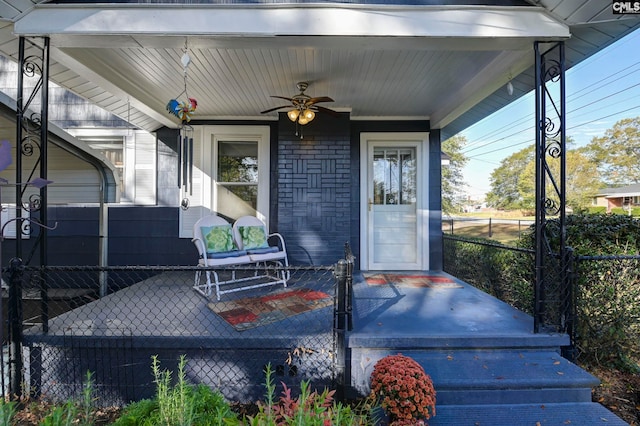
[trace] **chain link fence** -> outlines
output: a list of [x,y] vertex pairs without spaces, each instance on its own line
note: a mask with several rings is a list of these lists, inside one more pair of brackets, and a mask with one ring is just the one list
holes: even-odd
[[535,258],[533,250],[522,249],[484,241],[444,235],[443,240],[443,267],[444,271],[527,313],[533,315],[533,291]]
[[[219,390],[231,401],[252,402],[264,396],[264,368],[270,363],[277,381],[297,390],[302,380],[309,380],[315,388],[331,387],[335,382],[335,312],[336,279],[333,266],[321,267],[288,267],[290,278],[286,284],[271,285],[224,294],[218,302],[214,290],[211,297],[204,297],[193,288],[197,280],[202,280],[208,268],[194,267],[23,267],[15,269],[10,277],[7,337],[9,342],[22,342],[21,346],[12,343],[9,348],[11,363],[3,365],[3,388],[62,401],[78,397],[90,371],[100,405],[117,405],[154,396],[155,390],[151,357],[157,357],[161,369],[172,371],[175,378],[180,357],[186,356],[186,377],[194,383],[202,383]],[[258,274],[260,267],[216,268],[221,276],[251,277]],[[247,283],[225,284],[227,290]]]
[[628,363],[636,368],[640,360],[640,256],[618,256],[576,256],[574,263],[576,290],[576,313],[579,320],[576,326],[577,342],[577,356],[586,362],[595,364],[622,365]]
[[444,271],[474,286],[531,315],[538,314],[542,324],[541,331],[564,332],[571,337],[572,347],[564,349],[564,355],[571,359],[594,364],[635,363],[640,362],[640,256],[613,255],[609,256],[578,256],[570,248],[565,252],[568,278],[565,286],[559,254],[547,254],[543,260],[545,274],[535,309],[535,251],[476,240],[444,235]]

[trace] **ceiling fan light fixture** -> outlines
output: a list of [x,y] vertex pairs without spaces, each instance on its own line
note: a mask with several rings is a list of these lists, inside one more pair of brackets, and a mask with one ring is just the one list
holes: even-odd
[[300,114],[299,110],[297,109],[291,109],[287,114],[288,118],[293,122],[296,122]]
[[305,125],[309,123],[311,121],[303,115],[301,115],[298,120],[298,124],[303,125]]
[[302,114],[304,118],[306,118],[308,122],[312,121],[315,117],[315,112],[310,109],[306,108],[308,109],[304,110]]

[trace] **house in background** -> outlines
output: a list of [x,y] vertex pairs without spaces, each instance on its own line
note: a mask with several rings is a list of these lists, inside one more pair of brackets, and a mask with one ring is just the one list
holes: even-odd
[[633,184],[627,186],[601,189],[594,199],[594,206],[601,207],[606,207],[606,212],[611,213],[612,209],[621,208],[630,212],[632,209],[640,207],[640,184]]
[[[25,55],[37,54],[46,39],[50,41],[49,81],[130,124],[118,128],[96,128],[91,121],[72,122],[79,115],[72,97],[48,108],[67,112],[64,128],[52,127],[51,134],[64,133],[49,157],[49,220],[60,224],[48,237],[53,264],[195,264],[196,253],[190,241],[193,223],[213,211],[233,219],[245,214],[255,214],[284,236],[292,264],[331,264],[342,254],[344,242],[349,242],[357,258],[357,268],[364,270],[437,270],[442,268],[441,213],[441,142],[534,89],[535,43],[543,51],[561,41],[566,46],[566,67],[573,66],[639,27],[639,20],[630,15],[614,14],[611,4],[595,0],[494,1],[353,3],[240,3],[228,1],[159,3],[70,1],[17,3],[1,0],[0,53],[10,61],[18,61],[20,36],[29,40]],[[311,103],[316,116],[310,123],[292,122],[288,114],[304,96],[323,100]],[[188,97],[198,100],[187,124],[166,110],[171,100],[188,103]],[[17,145],[8,112],[1,126],[1,137]],[[8,168],[1,176],[13,181],[16,169]],[[3,202],[12,202],[12,194],[3,194]],[[2,253],[11,257],[11,244]],[[25,169],[36,160],[25,159]]]

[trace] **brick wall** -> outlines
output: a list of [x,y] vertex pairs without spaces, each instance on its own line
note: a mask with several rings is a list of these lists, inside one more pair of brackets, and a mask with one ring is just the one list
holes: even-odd
[[350,239],[352,214],[351,207],[350,126],[348,113],[336,117],[318,114],[313,122],[303,128],[304,135],[303,139],[295,135],[295,125],[288,120],[285,115],[281,113],[278,134],[278,174],[277,178],[278,198],[278,213],[277,228],[286,240],[290,263],[298,265],[326,265],[336,263],[344,254],[344,243]]

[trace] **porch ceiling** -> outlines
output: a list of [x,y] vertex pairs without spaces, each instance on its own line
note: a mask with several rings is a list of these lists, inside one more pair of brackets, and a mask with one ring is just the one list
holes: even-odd
[[[180,61],[186,41],[192,61],[188,70],[187,93],[199,101],[194,119],[276,119],[276,112],[261,116],[260,111],[288,103],[270,95],[292,96],[297,93],[296,81],[309,81],[308,95],[332,97],[335,102],[322,105],[340,111],[350,111],[352,119],[430,119],[433,128],[442,128],[451,136],[532,89],[533,42],[537,40],[567,40],[567,56],[570,67],[640,26],[640,20],[612,14],[611,4],[597,0],[541,0],[535,6],[515,0],[519,6],[433,6],[408,6],[336,4],[195,4],[34,4],[30,1],[0,0],[0,37],[0,53],[17,60],[18,45],[16,34],[33,36],[48,35],[51,39],[51,80],[150,132],[162,126],[175,127],[179,122],[166,112],[166,103],[184,90],[183,69]],[[511,96],[502,88],[511,79],[517,91]]]

